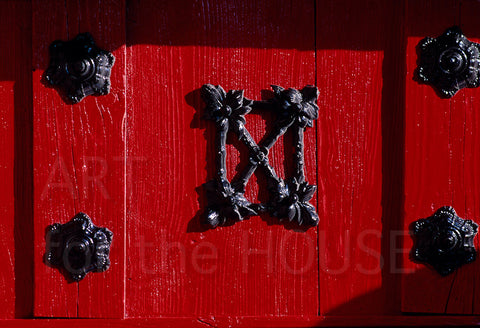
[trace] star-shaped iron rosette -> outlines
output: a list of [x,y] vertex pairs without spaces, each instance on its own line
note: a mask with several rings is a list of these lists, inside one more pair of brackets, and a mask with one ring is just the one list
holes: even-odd
[[105,228],[95,226],[87,215],[83,213],[78,213],[72,220],[64,224],[56,223],[48,227],[46,238],[47,246],[46,257],[46,261],[49,265],[57,267],[61,269],[68,279],[75,281],[80,281],[90,272],[102,272],[107,270],[110,265],[109,254],[113,236],[112,232]]
[[437,38],[425,37],[418,45],[418,50],[419,54],[416,75],[420,81],[434,86],[442,97],[449,98],[456,94],[456,92],[463,88],[472,88],[480,86],[480,76],[479,72],[480,60],[480,51],[479,44],[469,41],[457,26],[450,28],[442,35]]
[[424,262],[429,264],[443,276],[445,276],[453,272],[462,265],[473,262],[476,258],[476,251],[473,242],[479,226],[471,220],[465,220],[459,217],[452,207],[442,207],[436,211],[433,215],[425,219],[421,219],[413,223],[412,227],[415,244],[411,254],[414,261]]
[[111,70],[115,60],[114,56],[109,52],[101,49],[96,46],[92,36],[88,33],[83,33],[69,41],[54,41],[50,46],[50,63],[44,75],[45,79],[51,86],[56,87],[67,103],[77,103],[87,96],[92,95],[105,95],[109,93],[110,89],[110,80]]

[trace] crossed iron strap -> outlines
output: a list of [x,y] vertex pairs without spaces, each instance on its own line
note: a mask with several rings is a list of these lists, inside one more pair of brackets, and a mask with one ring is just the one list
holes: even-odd
[[[205,223],[213,227],[229,224],[243,220],[248,217],[267,212],[281,220],[287,219],[306,226],[317,226],[319,218],[314,206],[309,203],[316,190],[316,185],[311,185],[305,180],[304,165],[304,129],[313,126],[313,122],[318,116],[318,107],[316,103],[318,96],[318,89],[313,86],[307,86],[300,90],[291,88],[287,89],[273,85],[274,98],[264,101],[255,101],[245,98],[242,90],[230,90],[227,94],[221,86],[207,84],[202,86],[201,94],[206,105],[204,118],[215,122],[216,131],[215,144],[216,155],[215,159],[216,171],[216,177],[205,184],[208,203],[204,216]],[[282,135],[290,129],[293,133],[294,139],[294,176],[285,181],[277,175],[268,158],[269,151]],[[228,131],[234,132],[238,138],[249,149],[249,161],[245,168],[236,175],[230,182],[227,177],[226,158],[226,140]],[[263,138],[258,144],[254,140],[246,128],[245,115],[254,109],[273,111],[276,115],[274,126]],[[244,197],[246,185],[258,166],[262,168],[267,178],[267,186],[270,197],[267,203],[252,203]]]

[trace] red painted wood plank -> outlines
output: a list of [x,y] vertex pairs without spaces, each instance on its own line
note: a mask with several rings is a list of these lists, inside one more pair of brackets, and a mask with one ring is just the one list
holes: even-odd
[[14,220],[14,114],[14,81],[0,81],[0,122],[2,123],[0,127],[0,147],[2,151],[0,158],[0,178],[3,182],[3,187],[0,196],[1,201],[0,210],[2,227],[1,231],[0,246],[3,251],[0,254],[0,261],[4,264],[0,272],[0,306],[0,317],[5,318],[13,318],[15,311],[15,270]]
[[[2,228],[1,232],[0,245],[3,251],[0,254],[0,261],[5,264],[0,271],[0,284],[2,288],[0,290],[0,317],[5,318],[12,318],[14,314],[15,303],[11,301],[15,299],[15,261],[14,252],[15,248],[14,241],[14,180],[14,93],[14,81],[8,81],[2,80],[0,83],[0,122],[2,122],[0,130],[0,147],[2,151],[0,158],[0,177],[3,182],[3,187],[0,194],[1,202],[0,208]],[[0,58],[5,62],[9,62],[14,65],[14,59]]]
[[[73,196],[70,192],[71,185],[69,184],[62,190],[58,187],[54,195],[43,194],[52,171],[56,176],[57,186],[63,186],[61,182],[70,180],[70,174],[67,170],[65,159],[59,153],[57,144],[52,144],[52,140],[56,141],[60,136],[56,136],[57,115],[67,115],[71,110],[68,106],[64,106],[55,91],[48,89],[41,83],[42,75],[48,64],[48,46],[55,39],[68,39],[66,28],[66,14],[64,6],[52,2],[48,3],[34,1],[32,9],[33,27],[32,39],[33,45],[33,90],[34,100],[33,104],[34,112],[34,198],[35,266],[35,293],[34,316],[77,317],[77,306],[78,288],[77,284],[68,284],[58,271],[46,267],[43,261],[45,250],[45,229],[49,224],[68,221],[75,213],[73,206]],[[50,158],[46,158],[39,151],[50,154]],[[49,136],[42,130],[49,127]],[[41,206],[42,199],[46,204]]]
[[480,322],[480,317],[475,316],[392,316],[335,316],[331,317],[315,316],[248,317],[217,317],[213,318],[199,317],[175,317],[153,318],[109,319],[47,319],[25,320],[1,320],[0,325],[5,328],[19,328],[23,327],[34,328],[61,328],[65,327],[78,328],[88,325],[100,328],[107,327],[115,328],[138,327],[152,328],[157,327],[189,328],[194,327],[204,328],[211,327],[275,327],[345,327],[349,326],[376,327],[400,327],[411,326],[415,327],[422,326],[438,327],[453,326],[478,326]]
[[[255,217],[232,226],[203,232],[196,215],[201,206],[205,206],[202,184],[212,178],[213,170],[212,127],[195,112],[203,106],[198,90],[205,83],[221,84],[225,89],[244,89],[247,97],[259,100],[262,90],[273,84],[296,88],[315,83],[314,38],[314,2],[304,1],[277,5],[269,1],[197,1],[163,2],[129,2],[127,34],[128,44],[128,169],[128,238],[126,312],[129,317],[202,314],[207,315],[250,315],[255,316],[312,315],[318,312],[318,282],[316,256],[316,228],[305,233],[287,229],[268,217]],[[312,129],[306,133],[306,170],[309,181],[315,183],[315,133]],[[252,114],[248,118],[247,127],[257,141],[266,132],[261,116]],[[271,161],[278,172],[283,175],[284,150],[280,142],[272,151]],[[260,189],[255,178],[250,181],[247,196],[254,201],[265,185],[259,173]],[[240,153],[229,144],[228,170],[234,172]]]
[[[125,106],[125,5],[123,1],[102,1],[34,1],[33,32],[34,72],[33,77],[34,107],[35,233],[35,316],[75,317],[124,317],[124,215],[124,199],[125,195],[124,164],[125,133],[124,128]],[[100,47],[112,52],[116,58],[111,78],[112,87],[109,95],[101,97],[89,97],[76,105],[66,105],[56,91],[46,87],[41,83],[43,73],[48,64],[48,46],[56,39],[66,40],[86,31],[90,32]],[[46,266],[42,260],[45,249],[45,227],[55,222],[67,222],[79,211],[87,213],[97,225],[106,227],[113,231],[114,239],[110,256],[112,265],[106,273],[91,274],[79,283],[67,283],[57,270]]]
[[0,194],[1,233],[0,242],[0,261],[2,265],[0,271],[0,318],[24,317],[32,312],[33,292],[33,266],[32,253],[33,247],[32,202],[31,195],[32,191],[31,168],[32,155],[31,112],[31,7],[29,1],[1,1],[0,6],[0,39],[2,43],[0,74],[0,179],[2,183]]
[[[408,231],[410,224],[417,219],[429,216],[441,206],[453,206],[461,217],[475,220],[478,215],[476,184],[480,176],[479,166],[475,154],[479,139],[474,131],[479,121],[473,110],[475,98],[480,96],[479,90],[462,90],[451,99],[440,99],[430,85],[421,85],[413,80],[417,57],[416,46],[421,39],[426,36],[436,37],[443,33],[449,26],[463,24],[463,9],[468,17],[468,9],[461,8],[459,1],[409,1],[408,6],[408,26],[406,104],[405,213],[404,230]],[[478,263],[462,267],[452,275],[443,277],[421,264],[416,264],[410,261],[406,252],[405,257],[405,275],[403,281],[402,310],[408,312],[463,314],[479,313],[474,304],[476,297],[474,287],[478,270]],[[412,239],[407,234],[404,241],[405,250],[412,248]],[[477,29],[479,24],[470,16],[468,25],[472,31],[473,23]],[[473,10],[466,2],[461,4]]]
[[319,245],[321,314],[329,315],[383,314],[398,312],[399,300],[395,295],[399,280],[391,271],[390,248],[391,232],[400,222],[401,197],[402,121],[401,91],[402,75],[402,52],[403,4],[389,1],[317,1],[317,82],[321,95],[319,104],[322,109],[318,125],[318,139],[319,213],[321,218]]

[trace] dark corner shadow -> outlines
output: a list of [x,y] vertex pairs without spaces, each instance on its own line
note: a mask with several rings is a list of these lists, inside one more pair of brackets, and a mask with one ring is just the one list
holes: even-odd
[[[417,312],[410,311],[411,305],[404,304],[401,299],[395,311],[385,307],[381,300],[386,298],[382,288],[374,289],[332,309],[324,314],[325,318],[325,322],[328,326],[329,320],[333,323],[338,321],[337,317],[344,317],[353,316],[358,317],[364,316],[370,321],[375,322],[375,318],[382,316],[410,316],[427,315],[432,316],[437,315],[449,315],[453,316],[460,315],[473,315],[473,313],[451,313],[446,311],[450,295],[447,293],[439,293],[436,289],[439,283],[449,287],[455,278],[456,272],[446,277],[441,277],[437,272],[427,265],[426,267],[412,273],[397,273],[398,276],[403,276],[403,283],[410,283],[416,287],[410,287],[411,292],[406,292],[404,302],[409,302],[409,297],[415,297],[414,304],[422,304],[423,295],[425,295],[425,306],[420,305]],[[439,298],[438,302],[433,309],[428,301],[432,301],[431,295],[437,293]],[[397,297],[393,292],[386,297]],[[435,283],[428,284],[433,279]],[[441,292],[448,292],[448,288],[446,290]]]
[[379,313],[378,308],[374,307],[379,305],[379,300],[384,299],[384,294],[381,288],[371,291],[360,296],[356,297],[349,301],[345,303],[338,306],[324,314],[327,322],[329,317],[349,316],[368,315],[384,315],[387,313]]
[[[207,149],[205,159],[205,168],[206,174],[205,183],[195,188],[198,198],[199,209],[195,215],[189,222],[187,226],[187,232],[204,232],[212,228],[203,223],[206,208],[208,204],[205,187],[206,183],[214,178],[215,174],[215,148],[214,144],[215,136],[215,129],[212,123],[203,119],[205,104],[201,98],[200,89],[196,89],[185,96],[185,100],[187,104],[195,109],[195,113],[190,124],[190,128],[197,129],[204,129],[203,135],[206,141]],[[235,175],[239,174],[244,167],[245,163],[248,163],[249,153],[246,147],[233,133],[229,133],[227,139],[227,144],[233,145],[239,152],[240,160],[235,169]],[[269,225],[283,225],[286,229],[301,232],[305,232],[312,227],[306,226],[300,226],[296,223],[285,220],[280,221],[267,213],[261,213],[257,216]],[[266,203],[269,197],[266,178],[260,168],[254,172],[258,186],[258,201],[261,203]],[[285,156],[284,164],[287,177],[293,170],[293,165],[288,159],[289,154],[293,154],[293,140],[288,132],[278,142],[283,141]],[[257,115],[265,124],[265,134],[269,132],[274,127],[274,114],[269,111],[254,110],[247,115],[247,129],[248,127],[248,115]],[[261,100],[266,100],[273,97],[273,91],[269,90],[261,90]],[[217,228],[232,226],[236,222],[230,222]],[[257,218],[255,217],[246,217],[245,220]],[[241,224],[240,221],[235,224]]]

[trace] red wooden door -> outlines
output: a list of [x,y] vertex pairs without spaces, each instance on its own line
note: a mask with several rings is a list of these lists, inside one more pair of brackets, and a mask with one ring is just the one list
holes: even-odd
[[[475,99],[480,89],[462,90],[450,100],[440,99],[430,86],[413,81],[417,58],[416,44],[425,36],[437,36],[456,23],[472,41],[479,41],[477,13],[480,8],[476,1],[301,0],[296,2],[259,0],[103,1],[0,1],[0,37],[4,46],[0,52],[0,112],[2,203],[1,259],[6,263],[0,271],[1,318],[97,318],[95,325],[249,326],[382,325],[407,325],[475,322],[475,317],[442,317],[429,314],[479,314],[479,296],[475,288],[479,261],[465,266],[445,278],[424,265],[413,263],[408,256],[413,243],[408,228],[413,221],[431,215],[439,206],[454,206],[461,217],[479,222],[476,189],[478,177]],[[206,201],[202,185],[214,176],[213,127],[201,117],[204,105],[198,89],[205,83],[220,84],[226,89],[243,89],[249,99],[268,99],[270,84],[298,88],[310,84],[319,87],[319,119],[305,133],[305,168],[308,181],[319,186],[313,202],[321,219],[318,228],[294,229],[265,214],[227,227],[207,229],[199,223]],[[90,32],[99,46],[115,55],[110,95],[86,98],[77,105],[66,104],[55,89],[46,87],[43,76],[49,62],[48,47],[55,39],[71,39],[81,32]],[[45,229],[49,224],[68,221],[79,211],[87,213],[97,225],[109,228],[114,234],[109,271],[93,273],[78,283],[68,283],[59,270],[45,265]],[[270,150],[270,162],[282,178],[289,174],[290,165],[288,133]],[[249,113],[246,126],[256,141],[262,139],[273,115]],[[245,150],[231,137],[227,143],[228,171],[233,173],[245,158]],[[265,200],[265,178],[259,173],[248,183],[246,195],[250,200]],[[36,320],[28,325],[83,325],[81,321]],[[26,324],[16,320],[4,323],[12,326]]]

